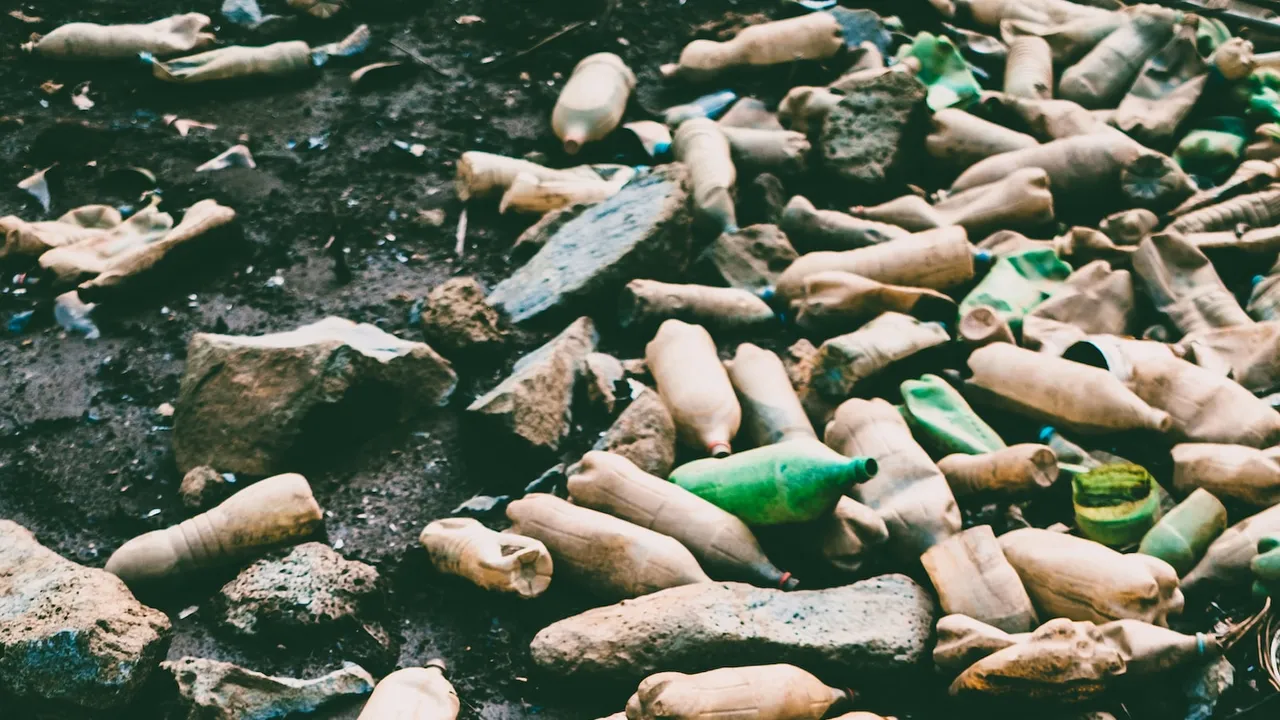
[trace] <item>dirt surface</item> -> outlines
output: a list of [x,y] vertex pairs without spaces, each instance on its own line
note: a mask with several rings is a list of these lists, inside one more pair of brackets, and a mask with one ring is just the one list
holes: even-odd
[[[99,568],[125,539],[184,520],[167,419],[157,408],[176,399],[188,339],[197,331],[255,334],[287,330],[332,314],[374,324],[405,338],[422,339],[409,317],[412,304],[450,276],[472,274],[488,287],[511,271],[505,251],[529,220],[499,216],[492,207],[471,209],[465,252],[454,255],[454,229],[462,208],[452,189],[453,163],[463,151],[477,149],[518,156],[537,151],[552,165],[569,165],[547,123],[558,91],[577,60],[590,52],[615,51],[635,69],[639,83],[628,116],[635,119],[699,93],[666,89],[657,72],[689,39],[733,25],[735,14],[778,13],[768,0],[623,0],[606,15],[604,4],[364,0],[326,23],[295,17],[282,0],[261,0],[263,11],[288,16],[255,32],[227,23],[218,12],[221,0],[41,0],[8,6],[44,20],[32,25],[0,14],[0,186],[0,214],[47,220],[85,203],[136,205],[138,197],[119,169],[142,166],[156,174],[168,212],[209,197],[238,211],[238,230],[209,255],[145,294],[97,314],[103,337],[91,342],[54,324],[48,283],[31,284],[28,264],[0,264],[0,322],[35,310],[26,328],[0,328],[0,515],[29,527],[45,545],[78,562]],[[196,655],[231,661],[268,673],[314,676],[354,659],[377,673],[443,656],[463,703],[462,718],[594,718],[619,710],[627,695],[568,685],[538,675],[528,658],[528,642],[539,628],[592,604],[561,584],[535,602],[517,602],[434,574],[416,540],[421,528],[475,494],[517,492],[552,462],[495,452],[498,443],[464,422],[462,408],[557,328],[523,331],[499,353],[456,363],[461,383],[450,407],[367,437],[316,445],[303,467],[327,516],[324,538],[348,557],[375,564],[388,582],[391,625],[401,644],[395,659],[370,657],[359,644],[273,646],[237,640],[218,628],[209,599],[237,570],[214,571],[141,599],[168,613],[176,628],[169,658]],[[140,22],[191,10],[210,15],[223,42],[253,45],[297,37],[318,44],[339,39],[362,21],[371,25],[374,41],[366,54],[292,81],[183,89],[157,83],[142,64],[62,64],[31,59],[16,48],[31,35],[70,21]],[[347,75],[357,66],[383,60],[412,61],[401,48],[422,56],[435,68],[370,91],[353,92]],[[909,697],[873,698],[877,708],[907,718],[957,717],[936,707],[942,683],[929,680]],[[93,718],[177,718],[171,686],[159,677],[132,707]],[[259,168],[195,174],[195,167],[239,141],[251,147]],[[51,176],[53,208],[47,213],[14,186],[21,178],[56,163]],[[82,711],[27,707],[0,696],[0,718],[90,718]],[[638,355],[643,341],[604,329],[604,346],[622,357]],[[639,161],[633,148],[604,142],[581,159]],[[182,137],[160,120],[169,113],[219,126]],[[571,23],[602,17],[522,57],[515,54]],[[95,107],[82,113],[69,101],[72,90],[86,81]],[[310,716],[355,719],[359,701]],[[438,209],[447,215],[441,228],[421,222],[418,211]],[[602,427],[583,427],[571,445],[579,452]],[[392,145],[395,140],[426,146],[420,158]],[[333,252],[344,250],[349,275],[336,266]],[[47,80],[64,86],[51,96],[40,88]]]

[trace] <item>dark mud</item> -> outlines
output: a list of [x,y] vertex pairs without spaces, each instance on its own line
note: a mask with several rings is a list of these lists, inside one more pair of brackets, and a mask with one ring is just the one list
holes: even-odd
[[[506,251],[527,220],[499,216],[493,208],[472,209],[464,253],[454,255],[454,229],[462,208],[452,189],[453,163],[464,150],[544,154],[550,164],[568,164],[547,124],[557,93],[577,60],[590,52],[616,51],[634,68],[640,81],[629,114],[633,119],[698,93],[665,88],[656,71],[695,35],[714,35],[740,15],[778,10],[767,0],[651,0],[570,4],[477,0],[466,2],[363,0],[327,23],[293,17],[283,0],[261,0],[262,9],[292,18],[254,32],[221,21],[218,0],[43,0],[8,6],[45,20],[33,26],[0,14],[0,188],[0,213],[45,220],[85,203],[135,204],[138,198],[114,170],[137,166],[154,171],[171,212],[210,197],[238,211],[238,230],[163,284],[97,315],[104,337],[90,342],[53,324],[48,287],[18,277],[33,268],[11,262],[0,267],[0,320],[34,309],[32,323],[20,332],[0,330],[0,515],[30,527],[44,545],[96,568],[127,538],[183,520],[168,420],[156,408],[176,398],[187,340],[199,331],[253,334],[286,330],[331,314],[373,323],[406,338],[422,338],[409,319],[411,304],[451,275],[473,274],[489,287],[510,272]],[[482,429],[464,423],[462,408],[554,329],[523,331],[502,352],[456,362],[462,382],[451,406],[367,438],[347,437],[316,444],[299,464],[326,512],[325,538],[347,556],[377,565],[388,584],[389,627],[400,641],[398,658],[381,657],[360,642],[266,645],[229,638],[217,627],[210,598],[236,569],[211,572],[142,599],[168,613],[176,628],[169,658],[195,655],[233,661],[264,672],[310,677],[356,659],[377,673],[439,657],[447,658],[465,718],[593,718],[620,709],[627,694],[566,684],[537,674],[528,657],[528,641],[542,627],[591,603],[560,584],[538,601],[519,603],[434,574],[416,540],[423,526],[475,494],[516,492],[554,461],[508,454]],[[196,10],[217,19],[222,40],[252,45],[299,37],[317,44],[338,39],[364,21],[375,37],[369,52],[295,82],[177,89],[151,80],[148,69],[131,63],[78,65],[35,61],[16,49],[31,34],[70,21],[135,22]],[[411,59],[391,42],[422,56],[435,67],[369,92],[353,92],[346,76],[359,64]],[[923,676],[910,694],[871,698],[876,708],[903,718],[958,717],[954,709],[938,710],[942,683]],[[93,718],[176,718],[171,687],[158,677],[133,706]],[[193,168],[239,141],[250,145],[259,168],[195,174]],[[14,184],[52,164],[53,209],[46,215]],[[81,718],[84,711],[29,707],[0,696],[0,718]],[[160,119],[170,113],[219,126],[181,138]],[[623,357],[638,355],[643,339],[622,337],[604,325],[605,345]],[[84,81],[96,106],[83,113],[70,104],[69,93]],[[515,54],[573,22],[587,24],[525,56]],[[585,154],[585,161],[614,160],[628,149],[606,144]],[[444,209],[445,225],[433,228],[417,219],[421,210]],[[358,701],[311,717],[355,718]],[[574,445],[580,451],[603,426],[580,427]],[[426,146],[420,158],[393,146],[395,139]],[[39,87],[50,79],[65,88],[50,96]],[[773,84],[773,100],[800,77]],[[345,258],[346,274],[334,265],[335,247]],[[462,15],[480,15],[484,22],[459,24]]]

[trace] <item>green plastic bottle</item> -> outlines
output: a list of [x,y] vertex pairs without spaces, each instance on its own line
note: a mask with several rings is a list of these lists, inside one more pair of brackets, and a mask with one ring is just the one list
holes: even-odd
[[1177,571],[1180,577],[1186,575],[1204,555],[1210,544],[1227,528],[1227,511],[1221,502],[1205,489],[1198,488],[1159,521],[1142,539],[1138,552],[1165,560]]
[[995,261],[987,275],[959,304],[959,317],[963,317],[975,307],[984,306],[991,308],[1017,332],[1024,316],[1047,299],[1055,291],[1060,288],[1072,271],[1071,267],[1060,259],[1054,250],[1049,248],[1033,248],[1001,256]]
[[1137,544],[1160,518],[1160,495],[1155,490],[1155,481],[1145,469],[1135,464],[1108,464],[1078,475],[1073,480],[1073,501],[1077,526],[1084,537],[1114,548]]
[[965,107],[978,99],[982,89],[957,47],[946,36],[935,36],[927,32],[920,32],[912,43],[901,47],[896,55],[899,62],[911,57],[918,61],[920,68],[915,76],[928,87],[926,102],[930,110],[937,111],[949,107]]
[[843,493],[853,485],[871,479],[877,472],[877,462],[870,458],[847,458],[815,440],[797,439],[741,452],[727,457],[696,460],[676,468],[670,476],[671,481],[738,517],[749,525],[761,526],[812,521],[830,511]]
[[956,453],[971,454],[982,454],[1006,448],[1006,444],[993,429],[978,416],[960,394],[940,376],[926,373],[920,379],[904,381],[900,388],[905,404],[904,417],[919,442],[939,456]]
[[1280,533],[1262,537],[1259,541],[1257,547],[1257,554],[1252,560],[1250,565],[1255,581],[1253,587],[1253,592],[1256,598],[1260,599],[1270,596],[1275,601],[1280,601]]

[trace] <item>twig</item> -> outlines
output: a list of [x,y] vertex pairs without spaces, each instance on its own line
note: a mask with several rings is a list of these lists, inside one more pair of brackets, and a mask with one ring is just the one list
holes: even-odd
[[426,67],[441,76],[452,79],[453,75],[440,68],[419,53],[403,45],[394,40],[390,39],[386,42],[392,46],[404,53],[418,63]]
[[503,67],[515,60],[530,54],[536,51],[546,45],[582,27],[590,22],[590,20],[580,20],[566,26],[548,36],[531,46],[499,60],[488,67],[490,71]]

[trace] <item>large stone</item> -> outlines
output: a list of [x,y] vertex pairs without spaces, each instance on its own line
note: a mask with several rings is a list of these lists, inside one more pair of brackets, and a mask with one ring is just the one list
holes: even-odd
[[563,311],[571,304],[589,308],[591,300],[603,301],[602,307],[614,308],[618,291],[629,281],[637,278],[678,279],[689,263],[691,219],[686,167],[675,162],[639,175],[609,200],[579,209],[574,217],[556,225],[533,258],[494,288],[487,301],[519,323],[553,311]]
[[177,661],[164,662],[161,666],[174,676],[180,696],[188,708],[187,720],[277,720],[295,713],[310,713],[339,698],[367,695],[374,689],[373,677],[359,665],[348,664],[341,669],[312,680],[268,676],[233,664],[204,658],[185,657]]
[[673,588],[582,613],[550,625],[535,636],[530,649],[535,662],[552,676],[633,684],[648,675],[664,671],[695,673],[726,666],[779,663],[796,665],[839,687],[854,678],[890,675],[917,667],[926,659],[936,611],[930,593],[908,577],[894,573],[831,589],[787,592],[739,583],[704,583]]
[[753,225],[732,233],[723,234],[703,252],[698,261],[700,271],[731,287],[758,292],[774,286],[778,277],[798,256],[785,234],[775,225]]
[[886,184],[900,181],[902,172],[921,156],[919,151],[927,126],[926,87],[910,73],[890,72],[856,83],[847,89],[845,98],[827,114],[821,131],[821,149],[824,165],[831,173],[861,189],[874,190],[884,189]]
[[633,381],[629,381],[633,388],[640,386],[639,392],[595,445],[594,449],[611,452],[627,458],[647,473],[666,479],[674,466],[676,443],[674,422],[668,409],[658,393]]
[[428,341],[434,343],[447,353],[459,353],[490,348],[501,343],[505,337],[500,317],[496,310],[485,302],[485,291],[473,277],[457,277],[449,280],[431,291],[426,298],[421,317],[421,325]]
[[589,318],[582,316],[549,342],[517,361],[511,374],[497,386],[477,399],[468,407],[468,411],[487,416],[496,421],[507,431],[520,438],[534,449],[556,451],[571,429],[574,390],[580,376],[584,374],[586,358],[595,348],[598,338],[594,325]]
[[237,336],[197,333],[189,343],[186,371],[182,379],[175,417],[173,445],[178,466],[184,471],[205,463],[226,472],[266,475],[292,470],[297,448],[306,433],[327,424],[368,422],[370,415],[389,420],[448,402],[458,379],[449,362],[424,343],[402,340],[371,325],[330,317],[292,331],[260,336]]
[[104,571],[79,565],[42,546],[29,531],[12,521],[0,520],[0,689],[20,697],[42,698],[97,709],[128,704],[166,653],[171,627],[166,614],[139,603],[119,578]]
[[361,562],[348,560],[327,545],[313,541],[296,547],[282,557],[257,560],[221,589],[219,600],[223,622],[243,634],[270,638],[296,636],[300,631],[324,634],[368,624],[368,616],[381,610],[381,591],[378,571],[373,567]]

